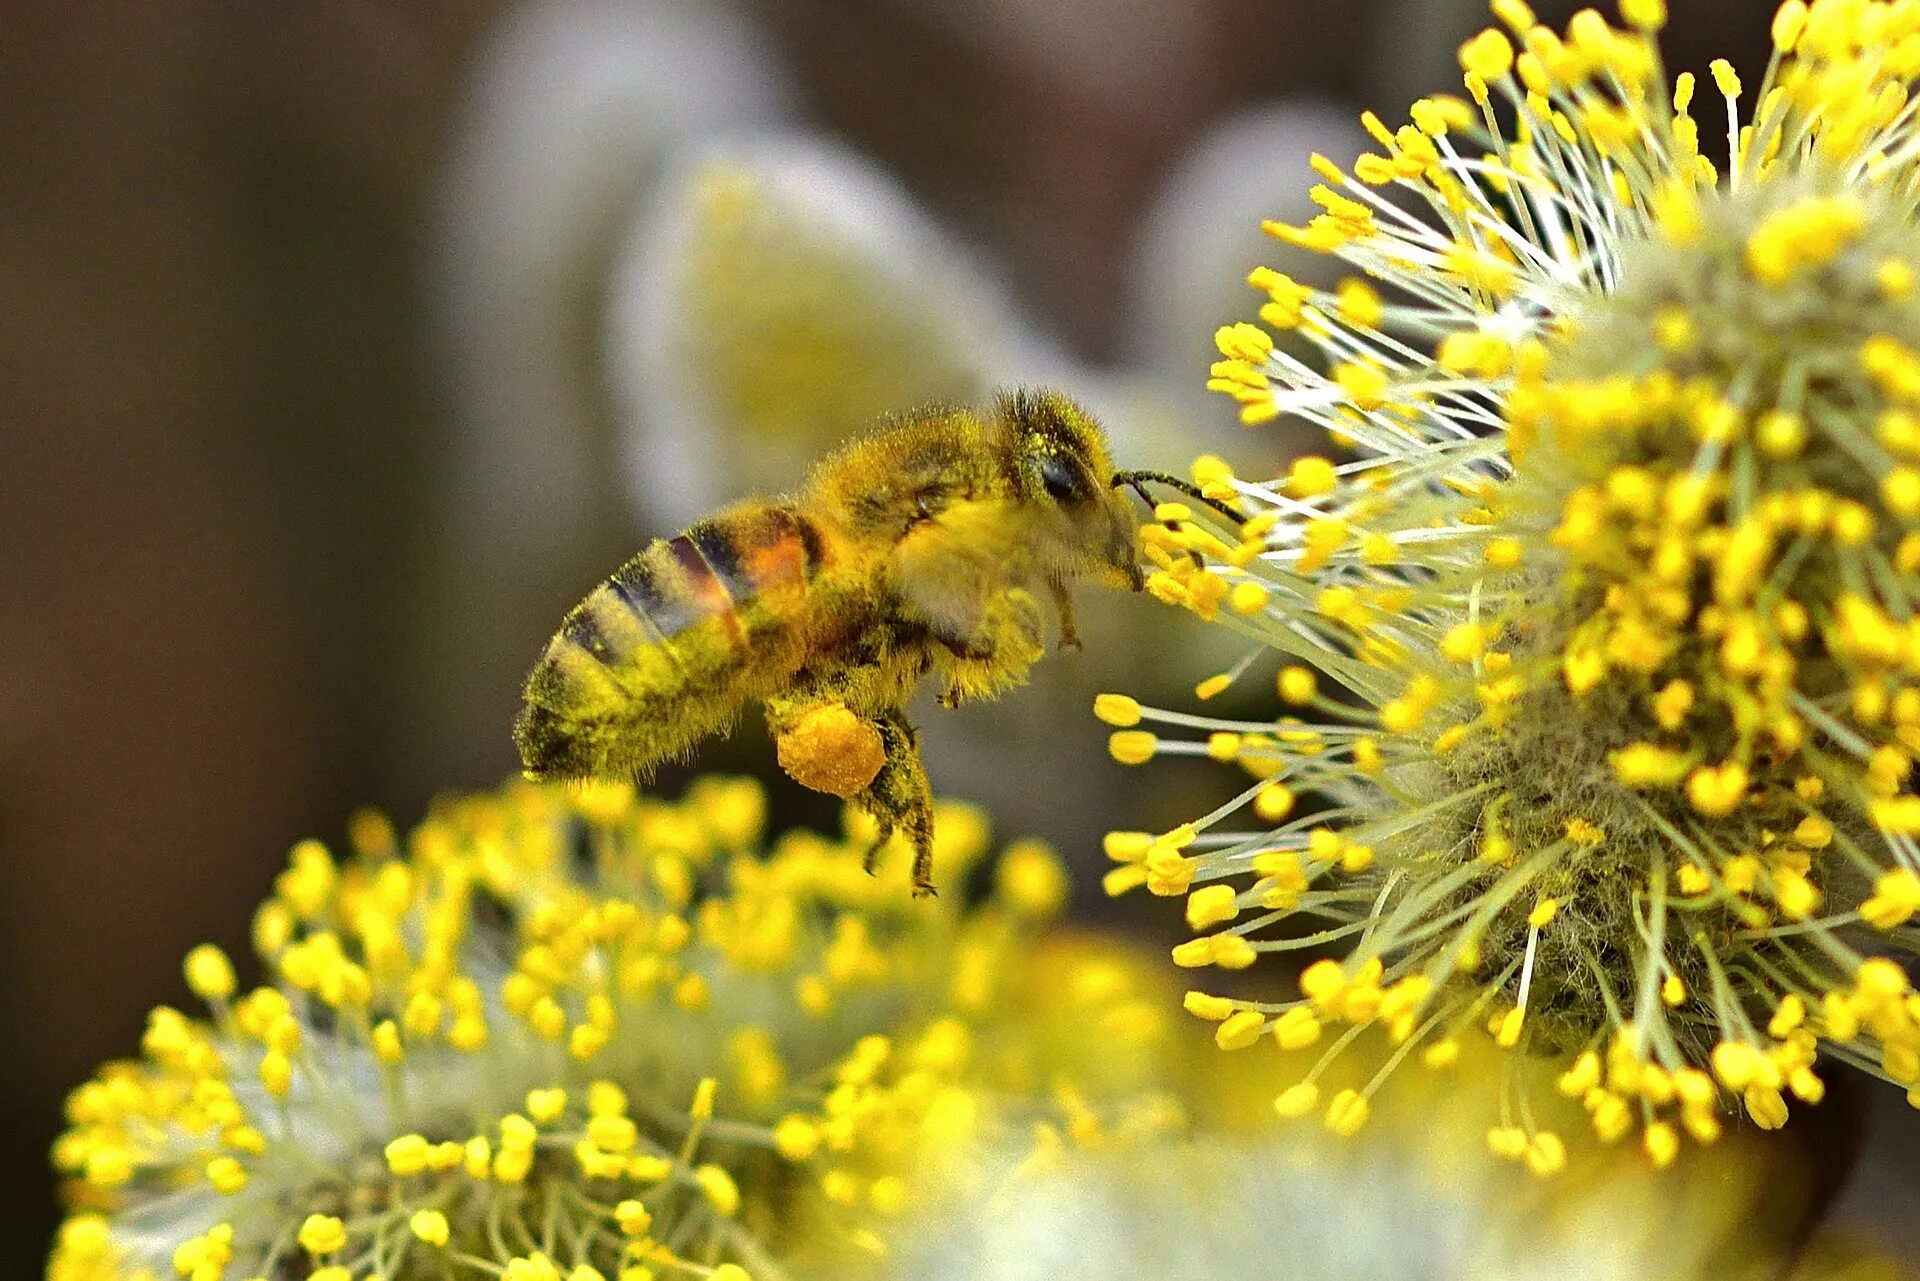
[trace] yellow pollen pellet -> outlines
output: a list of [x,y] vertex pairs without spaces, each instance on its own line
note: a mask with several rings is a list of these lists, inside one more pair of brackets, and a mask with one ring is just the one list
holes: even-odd
[[1119,694],[1103,693],[1096,696],[1094,703],[1094,715],[1103,722],[1118,727],[1130,727],[1138,724],[1143,716],[1140,704],[1131,697]]
[[1112,734],[1109,739],[1109,753],[1116,762],[1125,765],[1141,765],[1152,759],[1156,753],[1158,741],[1155,735],[1148,731],[1122,730]]
[[1558,902],[1551,898],[1546,898],[1539,901],[1530,913],[1527,919],[1529,925],[1535,928],[1541,928],[1551,923],[1558,911]]

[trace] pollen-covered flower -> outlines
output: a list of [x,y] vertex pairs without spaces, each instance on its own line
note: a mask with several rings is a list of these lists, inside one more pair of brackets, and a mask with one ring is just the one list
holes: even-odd
[[[576,795],[522,784],[443,805],[401,844],[382,818],[357,819],[344,861],[313,841],[298,846],[253,929],[269,981],[246,991],[223,954],[206,946],[188,956],[185,979],[211,1018],[155,1010],[136,1061],[112,1064],[74,1093],[55,1155],[73,1204],[49,1269],[53,1281],[310,1276],[328,1281],[504,1277],[514,1281],[777,1278],[876,1244],[873,1227],[917,1196],[919,1168],[949,1142],[1041,1120],[1082,1141],[1174,1124],[1170,1102],[1149,1090],[1160,1065],[1160,1017],[1126,957],[1098,944],[1039,943],[1036,930],[1063,902],[1063,874],[1043,846],[1016,842],[998,860],[991,894],[977,910],[911,900],[898,877],[862,873],[863,841],[792,832],[760,852],[761,792],[747,780],[703,779],[677,804],[635,798],[628,787],[595,786]],[[962,805],[940,814],[941,860],[957,873],[986,852],[984,820]]]
[[[1723,62],[1668,83],[1658,52],[1661,0],[1623,0],[1623,28],[1583,10],[1559,36],[1516,0],[1494,0],[1501,22],[1461,48],[1467,97],[1421,100],[1398,130],[1365,116],[1379,149],[1345,167],[1317,158],[1319,217],[1273,234],[1344,260],[1355,274],[1331,292],[1258,270],[1262,323],[1223,328],[1212,382],[1253,422],[1291,413],[1326,427],[1338,452],[1254,484],[1203,458],[1194,480],[1235,519],[1200,504],[1164,504],[1146,533],[1155,593],[1256,642],[1244,664],[1199,686],[1203,700],[1277,650],[1279,715],[1249,723],[1103,703],[1118,760],[1201,752],[1249,771],[1246,790],[1174,833],[1111,835],[1109,887],[1183,896],[1196,938],[1174,952],[1182,966],[1241,969],[1266,953],[1345,947],[1266,1000],[1189,995],[1229,1049],[1272,1035],[1316,1065],[1277,1105],[1356,1130],[1380,1079],[1327,1097],[1313,1083],[1358,1028],[1381,1024],[1413,1059],[1443,1066],[1479,1028],[1507,1047],[1568,1056],[1560,1084],[1606,1141],[1635,1133],[1656,1164],[1718,1134],[1730,1104],[1767,1129],[1822,1096],[1821,1053],[1910,1087],[1920,1084],[1920,1004],[1902,967],[1920,898],[1920,804],[1909,779],[1920,738],[1920,143],[1906,85],[1920,69],[1920,8],[1871,0],[1787,0],[1771,26],[1776,56],[1756,91]],[[1523,1159],[1547,1140],[1523,1103],[1492,1130],[1494,1148]],[[1275,330],[1310,339],[1318,364],[1275,349]]]
[[[1752,1281],[1845,1276],[1840,1267],[1791,1266],[1827,1191],[1817,1180],[1819,1145],[1807,1130],[1773,1143],[1750,1134],[1686,1152],[1671,1170],[1654,1171],[1629,1148],[1545,1147],[1531,1159],[1564,1167],[1561,1177],[1545,1182],[1489,1153],[1479,1140],[1486,1112],[1520,1078],[1552,1074],[1546,1061],[1516,1063],[1482,1042],[1447,1074],[1399,1073],[1383,1087],[1380,1123],[1347,1140],[1307,1126],[1263,1134],[1209,1132],[1158,1143],[1005,1151],[983,1144],[970,1151],[967,1170],[882,1230],[892,1249],[871,1275],[897,1281],[1046,1281],[1063,1276],[1149,1278],[1153,1281],[1260,1281],[1277,1275],[1325,1281]],[[1367,1034],[1334,1070],[1327,1086],[1361,1085],[1395,1049],[1386,1035]],[[1231,1094],[1253,1084],[1252,1056],[1216,1060],[1212,1089]],[[1549,1096],[1540,1119],[1560,1123],[1579,1105]],[[1822,1257],[1840,1253],[1823,1240]]]

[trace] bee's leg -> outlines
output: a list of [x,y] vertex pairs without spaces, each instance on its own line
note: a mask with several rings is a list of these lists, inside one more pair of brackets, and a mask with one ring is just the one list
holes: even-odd
[[971,633],[964,639],[933,633],[952,658],[945,666],[948,685],[938,699],[943,707],[953,708],[970,699],[990,698],[1022,682],[1028,669],[1045,654],[1045,624],[1039,604],[1025,588],[1013,587],[998,593],[987,601]]
[[1077,651],[1083,647],[1077,631],[1071,596],[1066,584],[1054,580],[1050,585],[1053,602],[1057,612],[1061,649]]
[[866,855],[865,869],[871,874],[875,871],[878,855],[896,829],[904,830],[913,844],[914,856],[912,878],[914,897],[924,897],[937,893],[931,879],[933,823],[931,786],[918,752],[917,733],[900,712],[891,711],[875,717],[886,753],[881,768],[859,800],[880,826],[878,837]]
[[776,745],[776,757],[781,767],[792,779],[815,791],[848,799],[868,788],[883,762],[884,744],[876,723],[854,712],[842,702],[810,695],[777,695],[765,700],[766,719]]

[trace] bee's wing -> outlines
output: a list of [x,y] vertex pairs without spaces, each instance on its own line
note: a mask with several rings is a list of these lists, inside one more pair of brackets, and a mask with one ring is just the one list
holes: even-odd
[[1032,560],[1016,504],[1001,499],[959,500],[909,528],[890,556],[892,584],[904,615],[927,626],[940,639],[958,648],[974,635],[989,604],[1009,588],[1030,586]]

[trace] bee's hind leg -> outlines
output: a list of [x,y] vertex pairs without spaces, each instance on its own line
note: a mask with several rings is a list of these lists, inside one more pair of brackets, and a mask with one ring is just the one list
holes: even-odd
[[930,783],[918,753],[917,733],[901,712],[893,711],[876,716],[885,755],[879,771],[858,800],[876,820],[879,830],[875,841],[866,854],[865,869],[874,874],[879,854],[897,829],[905,832],[913,845],[912,892],[916,898],[937,893],[931,879],[932,863],[933,813]]

